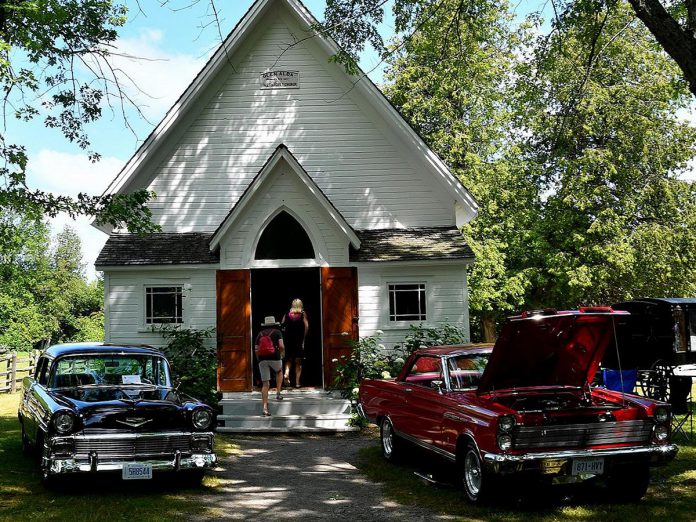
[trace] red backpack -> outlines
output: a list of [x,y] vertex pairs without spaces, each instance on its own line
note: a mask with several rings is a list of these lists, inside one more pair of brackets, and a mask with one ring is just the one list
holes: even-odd
[[276,353],[276,348],[274,344],[270,333],[266,333],[268,334],[261,335],[258,342],[257,357],[265,357],[274,356]]

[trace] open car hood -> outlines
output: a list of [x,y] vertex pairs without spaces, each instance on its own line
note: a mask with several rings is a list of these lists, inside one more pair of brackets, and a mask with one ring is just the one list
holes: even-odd
[[567,386],[584,387],[592,381],[606,350],[614,347],[614,329],[613,322],[618,315],[626,315],[625,312],[558,312],[551,315],[516,316],[507,320],[495,345],[478,387],[479,394],[504,389],[540,386]]

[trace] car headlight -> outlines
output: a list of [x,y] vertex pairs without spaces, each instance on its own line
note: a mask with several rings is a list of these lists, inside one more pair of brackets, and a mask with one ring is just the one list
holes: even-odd
[[74,416],[70,413],[66,412],[58,412],[53,418],[52,423],[57,433],[63,435],[69,433],[73,428],[75,424],[75,420]]
[[502,432],[511,432],[515,425],[515,417],[512,415],[501,416],[498,420],[498,429]]
[[657,442],[666,442],[669,436],[669,431],[667,427],[663,425],[657,425],[654,429],[654,437]]
[[193,426],[197,429],[206,429],[211,425],[213,417],[212,413],[208,409],[204,408],[201,408],[194,411],[192,415],[192,420]]
[[509,450],[512,446],[512,438],[511,436],[507,434],[503,434],[503,435],[498,436],[497,443],[498,443],[498,447],[503,451],[505,451]]
[[654,414],[654,419],[656,423],[661,424],[666,423],[669,419],[670,413],[668,407],[660,406],[655,409]]

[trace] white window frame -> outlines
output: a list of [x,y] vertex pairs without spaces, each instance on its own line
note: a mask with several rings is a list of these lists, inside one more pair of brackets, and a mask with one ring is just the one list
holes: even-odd
[[[428,319],[428,309],[431,308],[428,302],[428,282],[421,280],[415,281],[388,281],[386,285],[387,299],[386,316],[389,325],[394,326],[404,324],[427,323]],[[391,307],[394,299],[399,291],[392,288],[400,285],[407,285],[411,286],[418,285],[418,288],[414,290],[401,290],[402,292],[413,291],[418,292],[419,296],[419,318],[415,319],[406,319],[400,318],[396,313],[396,304],[394,301],[394,318],[392,318]]]
[[[190,320],[188,308],[186,302],[191,290],[191,285],[179,279],[173,280],[166,280],[156,279],[154,280],[142,282],[140,286],[140,331],[144,332],[168,326],[176,326],[188,329]],[[170,287],[176,287],[181,289],[181,306],[182,322],[152,323],[148,323],[147,310],[147,288],[168,288]]]

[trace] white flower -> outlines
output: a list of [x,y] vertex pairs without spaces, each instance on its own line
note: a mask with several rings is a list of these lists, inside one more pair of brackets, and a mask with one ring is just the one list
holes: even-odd
[[421,349],[423,349],[427,348],[427,346],[422,344],[418,347]]
[[391,377],[390,373],[387,371],[383,371],[382,374],[381,373],[383,379],[390,379]]
[[336,358],[334,358],[330,361],[333,363],[338,363],[338,359]]
[[378,348],[381,350],[385,350],[386,348],[384,344],[378,344]]
[[360,388],[356,387],[352,389],[352,393],[355,397],[356,396],[359,394],[359,389]]
[[399,357],[394,360],[395,363],[399,364],[403,364],[405,362],[403,358]]
[[384,334],[383,330],[379,329],[375,331],[375,335],[378,335],[379,336]]

